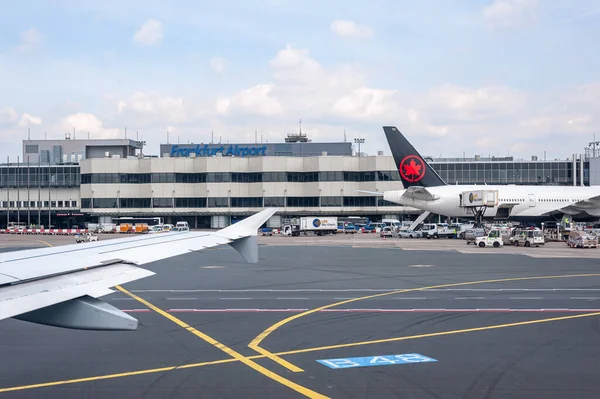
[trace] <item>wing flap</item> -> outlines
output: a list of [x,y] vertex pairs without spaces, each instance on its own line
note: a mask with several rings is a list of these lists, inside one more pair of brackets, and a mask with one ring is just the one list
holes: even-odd
[[84,296],[101,296],[111,292],[110,287],[153,275],[153,272],[130,265],[112,265],[99,268],[82,271],[4,287],[0,291],[0,320],[12,317]]

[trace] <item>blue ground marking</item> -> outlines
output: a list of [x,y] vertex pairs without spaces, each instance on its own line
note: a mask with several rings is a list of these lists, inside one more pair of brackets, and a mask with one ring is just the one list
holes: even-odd
[[330,368],[335,369],[351,368],[360,367],[379,366],[403,364],[414,363],[433,362],[437,362],[437,360],[417,353],[409,353],[411,354],[387,355],[351,358],[343,358],[319,360],[316,361]]

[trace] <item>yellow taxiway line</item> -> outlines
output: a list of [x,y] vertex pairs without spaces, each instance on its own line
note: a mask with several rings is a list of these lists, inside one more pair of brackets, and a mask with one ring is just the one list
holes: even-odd
[[[600,316],[600,312],[581,314],[525,321],[457,330],[453,330],[399,337],[324,346],[285,351],[274,353],[277,356],[283,356],[322,351],[337,349],[342,348],[384,343],[451,335],[521,326],[597,316]],[[240,360],[235,357],[226,359],[150,369],[141,370],[103,375],[73,379],[47,382],[35,384],[10,387],[4,388],[0,388],[0,393],[72,384],[104,380],[171,371],[183,369],[187,369],[222,364],[239,362]],[[247,356],[247,360],[253,360],[267,358],[267,356],[261,355]]]
[[293,315],[274,324],[266,329],[253,339],[248,346],[252,349],[262,354],[291,371],[296,372],[302,372],[303,370],[262,347],[260,345],[264,339],[268,337],[271,333],[283,326],[295,320],[326,309],[364,300],[392,295],[409,292],[420,291],[431,289],[490,283],[544,279],[551,279],[581,277],[595,277],[600,276],[600,274],[578,274],[574,275],[563,275],[541,276],[510,278],[485,280],[466,282],[437,285],[424,287],[399,290],[360,297],[346,300],[311,309],[307,311]]
[[115,286],[118,290],[139,302],[186,330],[208,343],[219,349],[238,361],[269,378],[309,398],[324,399],[327,397],[298,384],[279,375],[258,364],[252,360],[218,341],[206,334],[189,325],[178,318],[125,289],[120,286]]

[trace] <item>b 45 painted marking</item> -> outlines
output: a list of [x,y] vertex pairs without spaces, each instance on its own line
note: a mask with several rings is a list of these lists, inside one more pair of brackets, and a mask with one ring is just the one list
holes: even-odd
[[316,361],[330,368],[335,369],[352,368],[359,367],[380,366],[401,364],[431,362],[435,362],[438,360],[415,353],[409,353],[411,354],[387,355],[352,358],[342,358],[334,359],[318,360]]

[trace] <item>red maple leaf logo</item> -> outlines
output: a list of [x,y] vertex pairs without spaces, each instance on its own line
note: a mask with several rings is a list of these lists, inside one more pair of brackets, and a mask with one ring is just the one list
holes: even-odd
[[421,172],[422,166],[421,164],[417,164],[414,159],[410,159],[412,160],[408,163],[403,164],[405,174],[415,176],[419,176]]
[[425,170],[423,170],[424,162],[420,157],[413,155],[409,155],[403,159],[400,165],[400,173],[403,179],[411,183],[416,182],[422,179],[424,175]]

